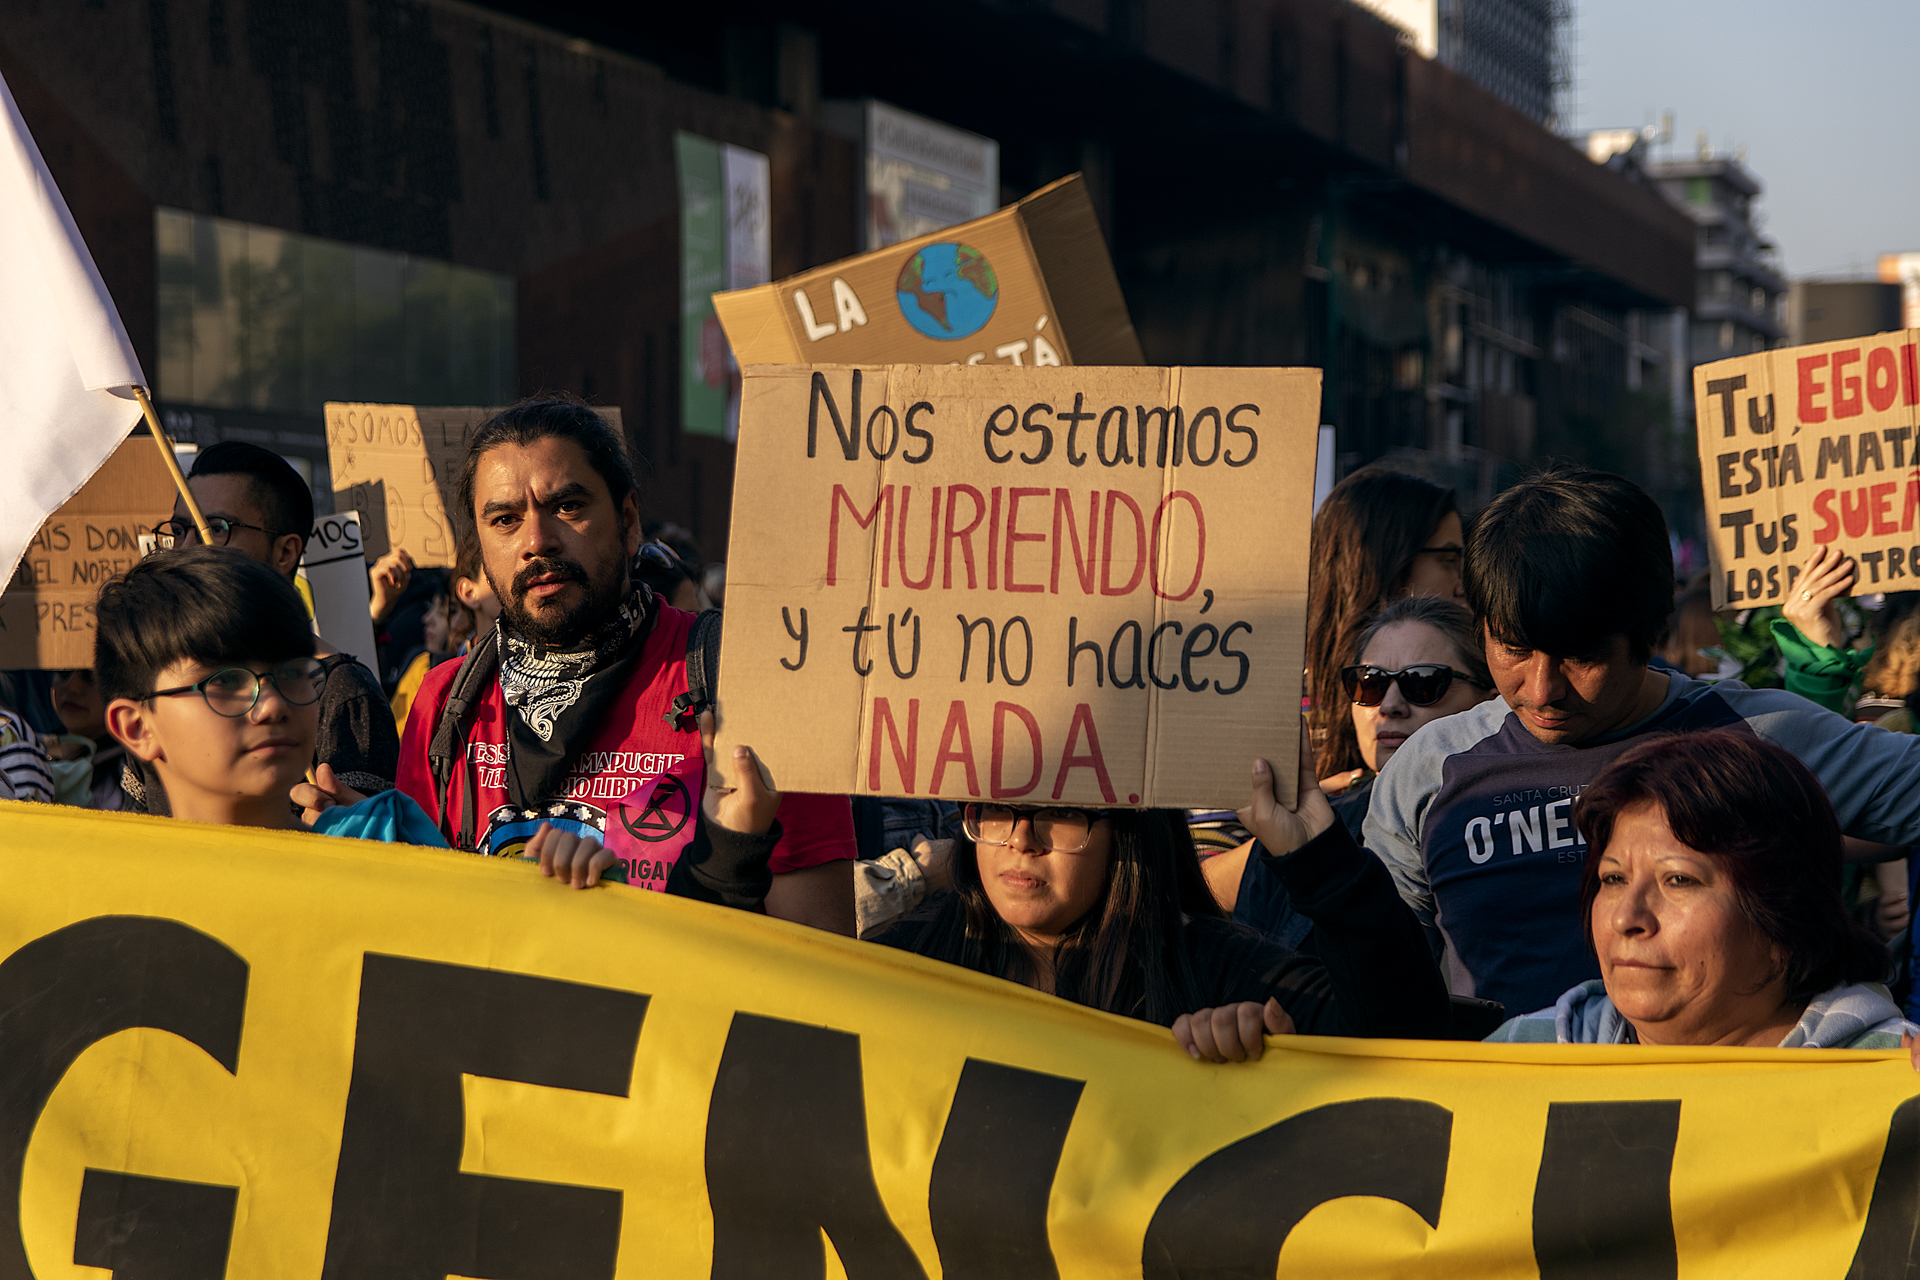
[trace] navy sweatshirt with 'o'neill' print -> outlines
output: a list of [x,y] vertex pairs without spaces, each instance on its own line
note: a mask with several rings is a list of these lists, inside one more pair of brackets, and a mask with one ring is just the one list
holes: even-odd
[[1781,690],[1754,690],[1732,680],[1709,684],[1670,672],[1668,694],[1656,713],[1620,733],[1576,746],[1543,744],[1499,698],[1422,727],[1395,752],[1376,782],[1364,829],[1366,846],[1386,863],[1404,900],[1446,943],[1449,984],[1455,993],[1503,1002],[1511,1016],[1543,1009],[1577,984],[1599,974],[1579,918],[1579,889],[1586,848],[1570,818],[1574,799],[1635,742],[1655,733],[1742,728],[1793,753],[1821,780],[1847,834],[1886,844],[1920,845],[1920,738],[1849,721]]

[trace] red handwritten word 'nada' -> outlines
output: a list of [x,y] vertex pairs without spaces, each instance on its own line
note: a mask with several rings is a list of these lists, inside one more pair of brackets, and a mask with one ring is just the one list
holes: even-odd
[[[1047,757],[1041,725],[1032,710],[1012,702],[996,701],[992,706],[984,795],[995,799],[1030,796],[1045,783]],[[909,698],[903,718],[886,697],[877,697],[873,701],[867,783],[868,791],[881,791],[884,764],[889,760],[906,796],[917,794],[921,753],[921,700]],[[982,797],[982,776],[966,702],[954,699],[948,708],[930,764],[926,792],[939,794],[951,771],[963,778],[968,796]],[[1073,708],[1052,781],[1050,798],[1061,799],[1074,769],[1090,770],[1107,804],[1117,802],[1090,706],[1081,702]]]
[[[994,486],[984,491],[970,484],[937,485],[917,493],[912,485],[884,485],[864,511],[843,485],[835,483],[831,494],[825,582],[837,585],[843,533],[851,541],[878,528],[878,556],[862,551],[853,557],[860,571],[877,562],[882,587],[890,586],[896,570],[902,586],[911,590],[952,589],[978,590],[1059,594],[1063,580],[1086,595],[1126,596],[1145,585],[1158,597],[1179,602],[1192,596],[1202,580],[1206,551],[1206,520],[1200,499],[1185,490],[1170,491],[1148,512],[1126,491],[1080,491],[1063,488]],[[1163,549],[1170,541],[1181,564],[1163,568]]]

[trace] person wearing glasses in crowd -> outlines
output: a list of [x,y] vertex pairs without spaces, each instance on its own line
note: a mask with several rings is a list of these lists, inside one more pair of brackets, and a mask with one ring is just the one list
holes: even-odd
[[1449,999],[1416,920],[1400,901],[1380,864],[1357,846],[1317,787],[1303,736],[1297,810],[1280,805],[1268,761],[1254,762],[1250,807],[1239,811],[1299,909],[1315,922],[1321,954],[1307,957],[1230,923],[1208,890],[1184,815],[1179,811],[967,803],[951,865],[952,891],[936,895],[871,940],[1002,978],[1090,1007],[1167,1026],[1191,1057],[1212,1061],[1258,1059],[1265,1034],[1291,1033],[1426,1038],[1447,1034]]
[[1366,848],[1387,863],[1405,900],[1444,947],[1453,994],[1497,1001],[1512,1011],[1541,1010],[1574,986],[1602,976],[1583,925],[1582,874],[1588,846],[1571,810],[1606,768],[1650,734],[1728,728],[1781,746],[1810,769],[1831,800],[1843,833],[1887,847],[1920,844],[1920,740],[1848,720],[1784,690],[1750,689],[1732,679],[1711,684],[1647,665],[1673,600],[1672,558],[1664,516],[1652,496],[1622,477],[1583,468],[1556,466],[1508,488],[1479,513],[1465,545],[1465,584],[1499,698],[1437,721],[1401,744],[1375,784],[1364,828]]
[[[312,761],[330,669],[314,656],[318,645],[292,582],[264,563],[227,549],[190,546],[154,553],[105,585],[96,605],[95,676],[110,734],[160,782],[173,817],[217,824],[300,831],[306,824],[292,802]],[[321,832],[416,843],[443,843],[416,804],[388,790],[358,805],[309,814]],[[332,769],[319,767],[321,784],[332,784]]]
[[[307,485],[283,458],[257,445],[228,440],[198,452],[188,484],[209,524],[215,543],[263,564],[291,587],[313,522],[312,497]],[[354,655],[339,653],[320,639],[315,654],[325,671],[314,750],[302,769],[325,764],[338,781],[364,795],[392,788],[398,770],[399,736],[389,704],[375,674]],[[164,786],[155,786],[153,768],[143,764],[137,772],[129,767],[124,779],[131,809],[161,814],[171,811]],[[174,548],[198,545],[199,534],[181,500],[176,503],[174,517],[156,529]],[[301,624],[310,626],[304,601],[296,614]]]
[[616,869],[635,887],[677,894],[704,884],[707,899],[849,934],[854,925],[851,816],[846,797],[771,793],[743,746],[715,768],[691,708],[674,702],[688,691],[686,654],[694,616],[665,603],[636,573],[642,531],[632,471],[623,442],[592,407],[570,398],[537,398],[504,409],[474,432],[459,481],[457,509],[476,527],[483,571],[502,607],[499,621],[465,657],[430,670],[413,700],[403,739],[398,785],[424,807],[454,847],[492,856],[529,856],[537,847],[548,870],[584,887]]
[[[1387,606],[1360,635],[1355,660],[1340,670],[1342,691],[1351,703],[1352,721],[1364,766],[1376,776],[1404,743],[1426,724],[1468,710],[1494,696],[1493,685],[1468,609],[1452,600],[1412,596]],[[1287,946],[1310,949],[1310,922],[1292,908],[1281,882],[1269,872],[1267,860],[1250,856],[1250,847],[1207,861],[1205,869],[1216,896],[1234,919]],[[1360,840],[1374,782],[1371,777],[1333,799],[1332,809],[1356,840]]]

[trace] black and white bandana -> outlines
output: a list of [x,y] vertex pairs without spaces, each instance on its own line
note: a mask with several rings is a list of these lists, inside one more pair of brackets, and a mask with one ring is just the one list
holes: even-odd
[[557,797],[571,760],[636,662],[657,611],[650,589],[637,581],[611,617],[589,634],[579,648],[557,651],[507,631],[504,615],[497,623],[492,641],[498,646],[500,688],[507,708],[508,790],[514,805],[528,810]]

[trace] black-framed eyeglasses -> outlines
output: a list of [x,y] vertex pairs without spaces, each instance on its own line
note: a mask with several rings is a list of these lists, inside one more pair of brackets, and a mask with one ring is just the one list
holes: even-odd
[[1355,706],[1377,707],[1384,699],[1390,686],[1397,682],[1406,701],[1413,706],[1424,707],[1432,705],[1445,696],[1452,682],[1456,679],[1479,688],[1487,688],[1485,684],[1444,664],[1418,664],[1396,671],[1365,664],[1354,664],[1341,668],[1340,675],[1342,685]]
[[194,684],[153,692],[149,698],[169,697],[198,692],[213,712],[229,718],[245,717],[256,707],[266,684],[271,683],[280,697],[292,706],[308,706],[320,700],[328,671],[318,660],[301,659],[283,664],[265,673],[239,667],[222,668]]
[[1030,822],[1031,842],[1043,852],[1081,853],[1089,846],[1092,826],[1109,815],[1112,810],[1054,806],[1030,808],[1002,805],[970,803],[963,807],[962,826],[968,837],[978,843],[1005,844],[1011,841],[1019,822]]
[[[153,528],[163,549],[195,545],[200,541],[198,529],[190,519],[174,518],[159,523]],[[215,546],[227,546],[235,529],[252,529],[267,533],[270,539],[275,535],[272,530],[224,517],[207,517],[207,524]]]

